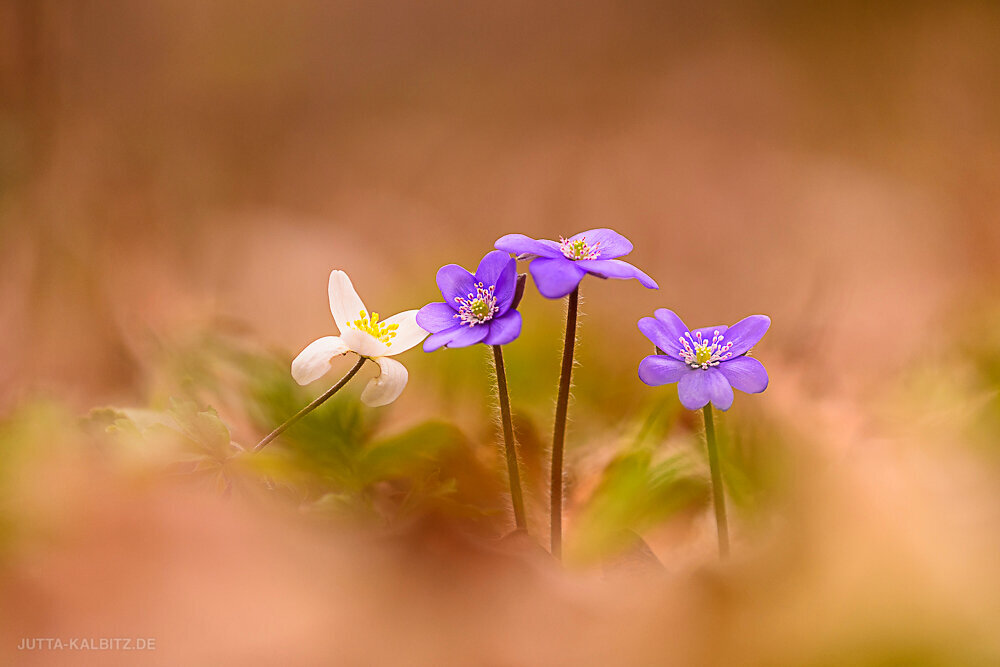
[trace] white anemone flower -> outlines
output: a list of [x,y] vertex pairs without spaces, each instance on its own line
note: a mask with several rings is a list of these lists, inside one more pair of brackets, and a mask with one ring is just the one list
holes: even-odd
[[429,333],[416,324],[417,309],[405,311],[381,321],[377,313],[368,311],[345,272],[334,269],[329,278],[329,296],[331,312],[340,332],[340,336],[325,336],[310,343],[292,362],[291,371],[294,380],[302,386],[311,383],[327,374],[334,359],[351,352],[373,361],[379,366],[380,374],[369,382],[360,397],[365,404],[375,407],[392,403],[402,392],[408,382],[408,372],[400,362],[390,358],[413,347],[422,341]]

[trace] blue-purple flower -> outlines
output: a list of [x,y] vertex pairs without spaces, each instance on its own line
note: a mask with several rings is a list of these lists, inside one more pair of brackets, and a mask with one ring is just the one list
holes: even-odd
[[709,403],[722,410],[728,410],[734,399],[733,388],[749,393],[761,393],[768,386],[768,375],[760,361],[747,355],[750,350],[763,336],[769,327],[771,319],[764,315],[752,315],[729,327],[719,326],[690,330],[672,310],[660,309],[654,312],[655,317],[644,317],[638,323],[639,330],[663,352],[645,357],[639,364],[639,377],[646,384],[655,386],[678,382],[678,393],[681,403],[688,409],[697,410]]
[[603,278],[636,279],[647,288],[656,289],[658,285],[646,273],[619,258],[631,252],[634,247],[629,240],[611,229],[592,229],[568,238],[561,238],[560,242],[541,239],[533,239],[522,234],[510,234],[498,239],[495,245],[497,249],[517,255],[519,259],[532,259],[529,269],[541,295],[551,299],[561,298],[573,292],[587,273]]
[[516,261],[505,252],[497,250],[488,253],[481,261],[474,275],[458,265],[452,264],[440,268],[435,279],[445,301],[426,305],[416,314],[416,323],[433,334],[424,341],[423,349],[428,353],[443,347],[464,347],[481,342],[490,345],[503,345],[511,342],[519,336],[522,324],[521,315],[516,309],[515,298],[517,288]]

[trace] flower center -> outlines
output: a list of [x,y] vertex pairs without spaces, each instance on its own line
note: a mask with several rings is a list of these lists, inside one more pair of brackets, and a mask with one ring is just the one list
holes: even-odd
[[732,342],[724,342],[724,335],[715,329],[711,341],[705,340],[701,332],[685,332],[684,336],[677,338],[683,348],[678,355],[684,363],[688,364],[691,368],[707,370],[708,368],[718,366],[721,362],[733,357],[729,350],[734,346]]
[[455,301],[459,304],[459,311],[454,317],[460,318],[460,325],[467,324],[471,327],[489,321],[499,311],[494,294],[495,286],[485,288],[483,283],[476,283],[476,293],[470,293],[465,297],[455,297]]
[[395,323],[391,324],[387,324],[379,321],[379,314],[373,311],[370,316],[363,309],[359,313],[359,319],[349,323],[349,325],[359,331],[370,335],[386,345],[387,347],[391,347],[391,339],[396,336],[399,325]]
[[601,252],[599,248],[600,242],[590,245],[586,242],[586,238],[582,237],[576,240],[572,240],[560,237],[560,250],[566,258],[573,260],[596,259],[600,256]]

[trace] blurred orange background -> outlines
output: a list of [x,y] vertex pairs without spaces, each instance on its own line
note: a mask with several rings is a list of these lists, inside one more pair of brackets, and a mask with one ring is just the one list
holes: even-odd
[[[434,564],[400,587],[410,607],[441,605],[398,651],[381,643],[381,619],[396,617],[375,603],[398,593],[387,583],[351,591],[373,599],[345,662],[400,662],[411,648],[414,664],[469,664],[488,654],[479,664],[610,664],[628,645],[627,664],[664,664],[664,627],[687,628],[670,648],[678,664],[994,664],[1000,627],[998,388],[1000,364],[1000,4],[993,2],[552,2],[167,0],[0,1],[0,417],[44,396],[79,412],[108,403],[139,405],[156,392],[151,360],[165,342],[202,330],[232,329],[290,358],[311,340],[334,332],[326,301],[326,278],[333,267],[348,271],[369,307],[387,315],[437,300],[434,271],[451,261],[472,268],[498,237],[514,231],[548,239],[606,225],[634,241],[631,260],[660,282],[656,292],[626,281],[586,281],[581,349],[607,371],[603,398],[616,419],[635,406],[635,366],[650,347],[634,324],[657,307],[673,308],[691,325],[729,323],[759,311],[775,322],[758,351],[772,377],[767,393],[735,402],[784,425],[792,472],[788,501],[766,523],[768,557],[719,573],[707,523],[691,539],[662,534],[647,539],[676,578],[653,591],[631,581],[618,589],[500,566],[511,591],[483,576],[493,556],[447,557],[467,565],[454,584],[481,604],[442,595]],[[113,475],[63,487],[57,500],[17,506],[27,517],[81,504],[82,522],[105,531],[40,547],[47,560],[9,561],[2,584],[11,609],[35,609],[17,633],[79,622],[103,588],[36,589],[24,581],[79,581],[91,563],[119,563],[123,598],[104,604],[94,634],[125,621],[148,592],[138,583],[163,574],[147,560],[163,557],[167,572],[187,571],[187,546],[205,543],[219,563],[264,553],[220,584],[210,573],[164,593],[139,617],[181,646],[184,612],[204,590],[220,598],[285,572],[268,590],[286,622],[260,645],[298,648],[301,665],[336,654],[317,619],[350,611],[324,595],[366,568],[398,573],[413,563],[394,551],[373,566],[349,546],[211,501],[136,490]],[[268,663],[245,649],[246,627],[221,621],[219,629],[189,637],[189,652],[158,654],[165,664]],[[934,636],[911,653],[882,653],[852,635],[859,607],[885,622],[885,638]],[[411,384],[391,414],[397,424],[442,411],[415,383],[431,363],[412,352]],[[561,305],[540,299],[529,286],[524,337],[547,336],[562,318]],[[473,625],[472,639],[442,656],[429,625]],[[559,340],[551,339],[552,365],[513,377],[554,395]],[[147,523],[171,548],[147,553],[136,527]],[[287,572],[321,567],[337,561],[316,583]],[[192,659],[210,636],[220,639],[210,658]],[[262,435],[237,422],[233,431],[244,444]],[[631,625],[622,634],[607,628],[620,610]],[[545,635],[543,625],[558,615],[561,635]],[[256,594],[233,603],[260,612]],[[589,489],[583,463],[577,489]],[[387,632],[409,627],[404,615]]]
[[815,391],[839,390],[849,379],[864,382],[947,340],[944,328],[955,301],[990,295],[997,281],[1000,124],[1000,9],[993,3],[836,3],[825,8],[797,3],[616,3],[302,2],[283,7],[268,2],[186,1],[68,3],[8,0],[0,6],[0,139],[3,404],[38,387],[89,405],[96,396],[128,396],[141,389],[142,337],[218,318],[237,318],[269,342],[296,350],[330,325],[322,304],[325,276],[335,266],[351,272],[366,298],[393,312],[435,299],[433,272],[444,262],[472,265],[505,232],[554,237],[597,226],[613,226],[635,242],[634,261],[661,282],[659,293],[604,283],[590,288],[590,310],[633,360],[642,344],[633,323],[655,307],[668,305],[693,322],[730,322],[750,312],[768,312],[779,322],[770,342],[819,371]]

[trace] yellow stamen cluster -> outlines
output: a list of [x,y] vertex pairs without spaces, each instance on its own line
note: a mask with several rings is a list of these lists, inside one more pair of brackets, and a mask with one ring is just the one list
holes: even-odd
[[363,310],[359,312],[359,318],[348,324],[350,326],[361,332],[367,333],[386,345],[387,347],[391,347],[391,339],[395,337],[399,326],[398,324],[388,324],[379,321],[379,313],[373,312],[370,316]]

